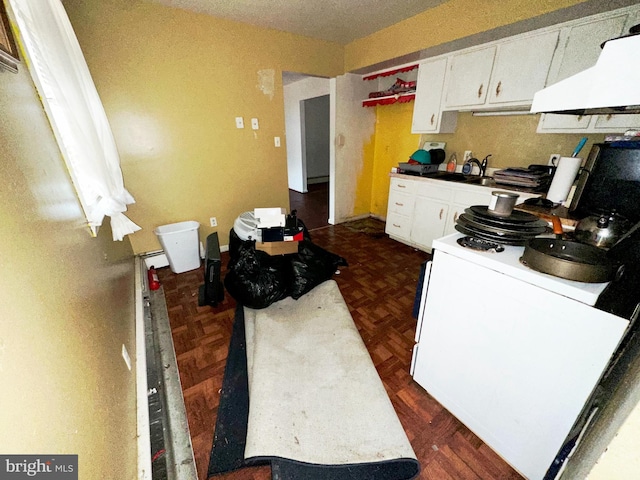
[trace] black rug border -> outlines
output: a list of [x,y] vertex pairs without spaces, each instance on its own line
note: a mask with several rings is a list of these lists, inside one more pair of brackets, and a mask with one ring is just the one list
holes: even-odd
[[420,473],[420,464],[415,458],[401,458],[376,462],[328,465],[315,464],[274,456],[244,458],[249,412],[248,372],[247,367],[244,307],[238,303],[235,310],[234,322],[224,374],[208,469],[207,478],[245,468],[271,464],[272,480],[409,480],[414,478]]

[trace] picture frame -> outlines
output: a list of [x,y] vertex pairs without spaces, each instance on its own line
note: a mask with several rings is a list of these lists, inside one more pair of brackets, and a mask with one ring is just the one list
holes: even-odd
[[4,3],[0,0],[0,65],[6,69],[15,73],[17,73],[17,65],[19,61],[18,51],[9,22],[7,12]]

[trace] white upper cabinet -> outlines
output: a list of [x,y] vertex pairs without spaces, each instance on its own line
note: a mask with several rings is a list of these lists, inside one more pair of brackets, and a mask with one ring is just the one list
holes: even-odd
[[526,108],[531,104],[534,93],[545,87],[550,66],[558,44],[559,30],[551,31],[509,39],[486,47],[451,55],[451,65],[446,86],[445,109],[468,110],[491,110],[499,107],[512,108]]
[[495,45],[485,48],[454,54],[451,58],[451,63],[446,88],[445,108],[459,110],[485,104],[489,83],[496,51]]
[[[627,32],[628,28],[640,20],[638,11],[627,12],[623,13],[613,14],[562,29],[560,40],[561,47],[549,71],[549,85],[569,77],[595,65],[601,52],[601,44],[606,40],[617,37]],[[538,128],[538,133],[573,133],[588,132],[613,133],[640,126],[640,115],[618,115],[584,116],[549,114],[542,114]]]
[[456,114],[453,112],[447,112],[443,115],[441,111],[441,102],[448,59],[446,57],[424,62],[420,64],[417,79],[417,88],[413,113],[412,128],[412,133],[451,133],[455,131],[456,123]]
[[488,104],[492,106],[517,104],[522,105],[530,105],[535,93],[546,86],[548,72],[558,44],[559,30],[524,37],[498,44],[496,57],[488,93]]

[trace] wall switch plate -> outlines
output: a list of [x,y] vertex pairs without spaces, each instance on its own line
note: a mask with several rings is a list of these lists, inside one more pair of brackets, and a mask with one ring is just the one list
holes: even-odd
[[463,161],[465,163],[470,159],[472,158],[472,151],[468,150],[464,152]]
[[251,125],[253,130],[258,130],[259,128],[258,119],[256,118],[252,118],[251,121]]
[[236,128],[240,129],[244,128],[244,124],[243,117],[236,117],[235,120],[236,124]]
[[274,137],[274,143],[275,147],[280,147],[281,145],[280,141],[280,137],[276,137],[278,136]]
[[217,227],[217,221],[216,217],[210,217],[210,226],[213,227]]

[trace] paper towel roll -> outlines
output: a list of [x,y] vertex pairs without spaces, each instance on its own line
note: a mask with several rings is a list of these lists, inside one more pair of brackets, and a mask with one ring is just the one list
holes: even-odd
[[575,157],[561,157],[548,192],[546,198],[556,204],[564,202],[567,198],[582,163],[582,159]]

